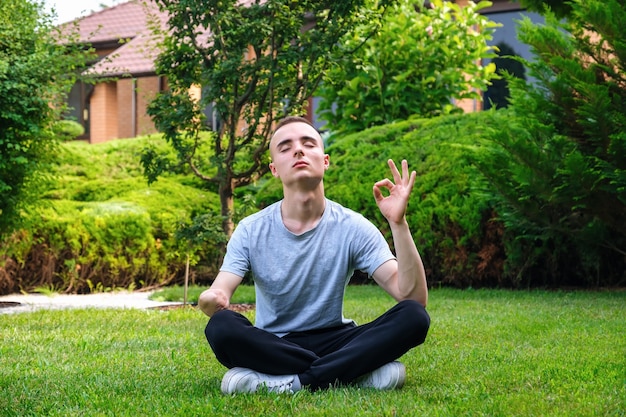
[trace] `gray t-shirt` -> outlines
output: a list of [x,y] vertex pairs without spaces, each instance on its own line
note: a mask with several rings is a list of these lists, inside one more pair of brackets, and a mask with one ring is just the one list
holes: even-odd
[[363,216],[332,201],[327,199],[325,210],[316,228],[296,236],[284,226],[281,215],[282,200],[242,220],[238,225],[229,242],[221,270],[242,276],[251,270],[256,292],[256,327],[282,336],[290,332],[333,327],[350,322],[343,317],[343,298],[346,285],[355,270],[365,271],[371,276],[376,269],[385,262],[395,258],[380,231]]

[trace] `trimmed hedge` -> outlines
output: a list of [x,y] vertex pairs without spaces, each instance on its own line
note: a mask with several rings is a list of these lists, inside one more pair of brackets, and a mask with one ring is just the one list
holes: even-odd
[[[29,214],[29,228],[13,235],[5,253],[4,267],[0,269],[0,292],[27,291],[42,287],[71,292],[83,292],[120,287],[148,287],[180,281],[187,251],[192,253],[195,272],[200,280],[212,278],[221,258],[221,242],[206,243],[201,250],[191,251],[185,243],[177,239],[177,230],[182,223],[189,224],[194,216],[203,213],[216,216],[219,201],[215,193],[203,189],[204,185],[185,172],[162,177],[155,183],[148,187],[139,161],[142,150],[149,146],[167,152],[167,146],[158,138],[114,140],[97,146],[78,142],[64,144],[59,158],[57,186],[45,195],[46,206]],[[475,192],[479,177],[466,155],[466,146],[474,144],[485,129],[504,123],[496,112],[400,122],[375,128],[336,140],[327,147],[332,163],[325,180],[328,197],[362,213],[380,227],[391,242],[386,222],[381,216],[372,196],[371,185],[389,174],[385,160],[406,158],[418,177],[407,217],[426,266],[430,283],[463,287],[510,285],[503,273],[502,226],[495,219],[489,196]],[[257,207],[263,207],[283,197],[279,181],[269,178],[241,193],[255,195]]]
[[165,148],[158,138],[124,139],[93,146],[79,141],[62,145],[55,172],[56,186],[45,194],[41,205],[25,214],[27,227],[13,234],[0,250],[0,294],[18,291],[49,290],[80,293],[118,288],[145,288],[179,281],[184,271],[187,253],[191,253],[193,263],[202,265],[194,271],[204,271],[212,277],[219,254],[212,250],[197,254],[184,242],[175,237],[180,225],[190,223],[192,214],[206,212],[208,207],[219,207],[217,195],[205,189],[189,175],[180,174],[165,176],[149,186],[144,178],[139,161],[141,150],[149,144]]
[[418,172],[408,211],[407,218],[426,267],[430,285],[452,285],[460,287],[506,286],[512,283],[503,274],[505,256],[502,244],[502,226],[497,220],[488,195],[477,191],[482,177],[471,163],[466,146],[474,144],[486,129],[495,128],[506,121],[495,111],[401,122],[372,129],[337,140],[327,148],[332,162],[325,180],[327,196],[361,213],[378,225],[392,244],[387,222],[380,213],[372,194],[372,185],[377,181],[391,175],[385,160],[390,158],[397,162],[406,158],[410,168]]

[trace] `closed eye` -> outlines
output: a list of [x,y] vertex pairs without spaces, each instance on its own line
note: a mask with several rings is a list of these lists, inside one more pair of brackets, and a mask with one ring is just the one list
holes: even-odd
[[[305,147],[311,149],[315,148],[319,146],[317,139],[312,137],[304,136],[299,139],[300,143]],[[288,138],[284,140],[277,144],[277,151],[280,153],[284,153],[292,149],[293,139]]]
[[315,147],[317,146],[317,142],[316,139],[306,137],[302,139],[303,145],[310,148]]

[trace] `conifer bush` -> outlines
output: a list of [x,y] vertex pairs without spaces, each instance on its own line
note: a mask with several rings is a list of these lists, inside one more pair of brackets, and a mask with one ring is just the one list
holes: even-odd
[[527,83],[519,79],[511,79],[511,113],[508,122],[486,136],[477,158],[478,165],[489,181],[500,216],[506,227],[508,262],[508,273],[521,281],[552,286],[576,285],[597,286],[623,285],[626,281],[626,76],[626,12],[623,1],[576,1],[568,2],[568,10],[558,10],[567,17],[563,20],[546,11],[546,25],[535,25],[526,18],[521,22],[519,36],[522,41],[530,45],[537,58],[526,64],[535,83]]

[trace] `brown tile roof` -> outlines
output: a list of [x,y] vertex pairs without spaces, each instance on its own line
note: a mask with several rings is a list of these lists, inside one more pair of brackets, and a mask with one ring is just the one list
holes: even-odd
[[155,3],[149,0],[131,0],[126,2],[61,25],[62,31],[76,31],[79,42],[91,44],[96,50],[104,48],[115,50],[84,72],[92,75],[111,76],[138,76],[156,73],[154,63],[159,52],[158,47],[158,38],[153,34],[151,23],[155,18],[162,28],[166,28],[167,14],[159,11]]
[[[167,30],[167,13],[159,11],[158,6],[151,0],[130,0],[128,1],[99,11],[59,26],[63,33],[76,33],[79,42],[91,44],[96,50],[114,50],[84,72],[87,74],[106,77],[137,76],[142,76],[155,74],[155,67],[154,63],[159,53],[158,44],[161,39],[153,33],[152,24],[157,21],[161,29]],[[263,4],[267,0],[239,0],[238,4],[245,7],[256,3]],[[200,37],[202,41],[206,41],[207,33]]]
[[155,74],[155,67],[154,63],[157,58],[159,52],[156,39],[149,33],[142,33],[120,47],[111,54],[99,61],[87,70],[85,73],[95,75],[115,77],[124,76],[142,76]]

